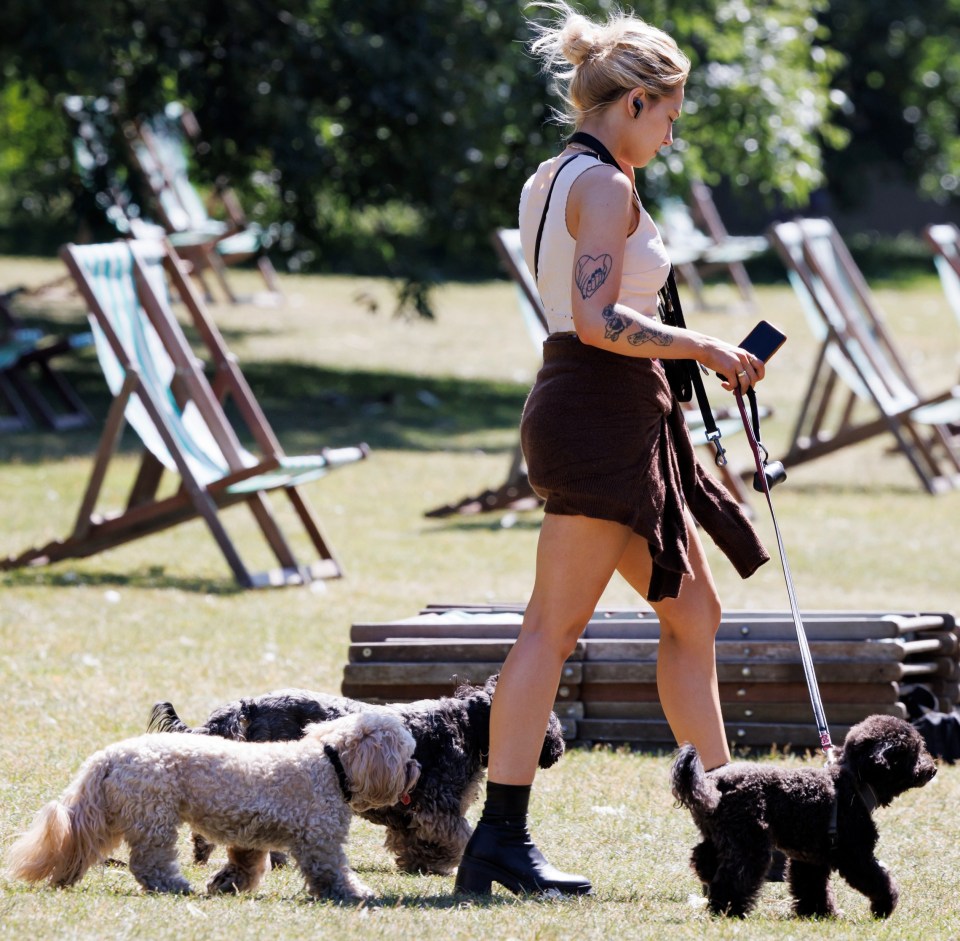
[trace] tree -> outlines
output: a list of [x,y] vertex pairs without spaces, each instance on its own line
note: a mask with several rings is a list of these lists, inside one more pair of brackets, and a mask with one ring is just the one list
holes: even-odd
[[[428,279],[443,273],[490,273],[496,267],[486,239],[494,226],[515,224],[519,187],[539,161],[556,151],[563,130],[545,123],[553,100],[524,44],[530,36],[524,17],[545,15],[514,0],[233,0],[89,0],[83,4],[52,0],[39,8],[28,0],[7,0],[0,52],[9,92],[0,99],[0,122],[24,93],[37,120],[0,145],[0,162],[13,151],[32,155],[18,175],[20,216],[59,208],[62,225],[72,223],[62,194],[70,193],[65,130],[57,108],[64,94],[111,94],[124,114],[151,113],[176,96],[197,112],[210,151],[196,169],[210,180],[225,172],[242,186],[260,220],[283,219],[291,264],[313,269],[344,267]],[[821,0],[653,0],[643,8],[646,17],[672,31],[694,61],[680,139],[670,157],[640,182],[651,191],[679,188],[692,173],[799,205],[821,179],[821,143],[842,144],[842,133],[833,125],[830,77],[838,62],[815,19]],[[609,0],[590,0],[584,11],[602,14]]]
[[937,203],[960,197],[960,0],[833,0],[820,17],[830,33],[832,46],[844,55],[844,64],[834,81],[849,103],[839,120],[851,138],[848,150],[828,153],[826,163],[831,191],[841,205],[857,204],[869,176],[863,171],[878,167],[898,175]]

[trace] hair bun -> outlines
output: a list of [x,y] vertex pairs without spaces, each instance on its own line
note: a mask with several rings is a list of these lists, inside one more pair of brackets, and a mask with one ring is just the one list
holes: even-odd
[[572,14],[566,20],[559,34],[559,43],[561,52],[564,58],[574,66],[578,66],[585,60],[597,52],[599,36],[597,26],[585,17],[579,14]]

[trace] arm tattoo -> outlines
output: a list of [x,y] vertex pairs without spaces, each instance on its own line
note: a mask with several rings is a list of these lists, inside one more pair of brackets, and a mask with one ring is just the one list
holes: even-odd
[[606,281],[612,266],[612,258],[608,254],[603,254],[597,258],[587,255],[582,255],[576,264],[575,282],[583,298],[586,299],[593,295],[602,285]]
[[672,335],[659,332],[655,327],[649,326],[640,326],[638,330],[627,337],[628,343],[635,346],[639,346],[649,341],[658,346],[664,347],[672,345],[674,338]]
[[628,320],[615,312],[615,308],[613,304],[609,304],[602,310],[602,316],[605,322],[604,337],[612,342],[616,341],[629,324]]

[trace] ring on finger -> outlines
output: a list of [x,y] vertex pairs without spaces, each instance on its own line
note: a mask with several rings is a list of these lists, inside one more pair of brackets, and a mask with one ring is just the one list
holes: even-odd
[[746,376],[747,374],[746,370],[742,370],[736,373],[736,374],[738,378]]

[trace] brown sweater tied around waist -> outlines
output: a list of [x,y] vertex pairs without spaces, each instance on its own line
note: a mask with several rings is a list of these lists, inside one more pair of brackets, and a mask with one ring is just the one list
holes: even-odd
[[605,519],[626,525],[648,542],[654,566],[647,598],[651,602],[678,595],[683,575],[691,573],[684,505],[745,579],[770,557],[736,499],[698,463],[681,408],[672,395],[658,360],[626,357],[581,343],[575,335],[550,338],[544,343],[544,362],[526,402],[521,423],[521,442],[531,485],[546,502],[545,512]]

